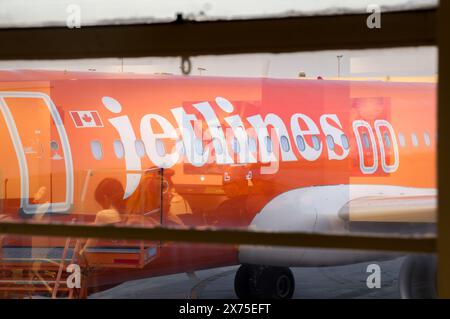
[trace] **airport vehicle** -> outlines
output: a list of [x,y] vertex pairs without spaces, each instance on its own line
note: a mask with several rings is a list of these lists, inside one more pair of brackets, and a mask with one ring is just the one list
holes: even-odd
[[[435,227],[436,187],[436,93],[434,84],[308,80],[167,76],[23,70],[19,71],[0,71],[0,137],[2,153],[0,157],[0,216],[2,221],[54,222],[179,227],[207,227],[309,232],[355,232],[416,234],[432,233]],[[235,287],[238,297],[291,298],[295,283],[289,267],[341,265],[385,258],[394,258],[392,254],[332,250],[186,244],[167,242],[134,242],[12,236],[1,236],[1,290],[4,294],[34,293],[86,297],[89,292],[102,290],[129,280],[242,263],[236,275]],[[434,260],[414,255],[405,265],[399,282],[404,296],[429,296],[434,290]],[[66,287],[66,265],[76,263],[84,269],[81,289]],[[425,278],[426,288],[414,293],[415,281]]]

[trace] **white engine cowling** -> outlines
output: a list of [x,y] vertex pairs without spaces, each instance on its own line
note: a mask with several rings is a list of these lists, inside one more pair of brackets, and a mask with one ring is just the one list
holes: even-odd
[[[282,193],[269,202],[254,219],[249,227],[252,230],[260,230],[278,232],[311,232],[349,234],[348,223],[339,217],[339,212],[344,205],[353,199],[371,196],[408,196],[431,195],[436,193],[435,189],[412,188],[380,185],[334,185],[332,186],[324,186],[301,188]],[[330,249],[243,246],[242,246],[239,250],[239,262],[243,263],[293,267],[298,266],[324,266],[341,265],[373,260],[377,260],[396,257],[400,255],[391,253]]]

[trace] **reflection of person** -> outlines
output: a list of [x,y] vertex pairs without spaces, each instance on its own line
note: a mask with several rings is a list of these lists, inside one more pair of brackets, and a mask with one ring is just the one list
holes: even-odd
[[31,204],[36,205],[37,205],[37,208],[33,216],[33,220],[38,221],[36,220],[41,220],[50,207],[50,203],[48,199],[47,191],[47,187],[45,186],[41,186],[33,196],[32,201],[31,199]]
[[[128,216],[128,220],[136,224],[140,221],[143,223],[153,222],[153,224],[159,224],[161,217],[161,205],[163,209],[163,223],[169,225],[184,225],[183,221],[178,216],[178,214],[192,213],[190,207],[185,201],[183,197],[176,193],[171,178],[174,174],[174,170],[166,169],[163,174],[163,179],[161,182],[161,176],[154,171],[150,171],[143,175],[139,187],[130,197],[127,201],[126,209]],[[163,201],[161,204],[161,195]]]
[[[163,216],[162,220],[164,225],[175,225],[180,226],[185,224],[180,217],[182,215],[192,215],[192,211],[190,205],[181,195],[176,192],[172,179],[174,172],[172,169],[165,169],[163,172],[163,179],[161,182],[161,176],[154,171],[150,171],[144,174],[141,180],[139,187],[130,197],[127,201],[126,207],[126,211],[128,215],[127,220],[137,224],[140,220],[144,223],[152,222],[159,225],[161,217],[161,205],[163,209]],[[161,195],[163,201],[161,204]]]
[[[124,211],[124,189],[120,181],[112,178],[104,178],[98,185],[94,194],[95,199],[102,209],[97,213],[93,224],[99,224],[104,225],[120,223],[122,220],[120,213]],[[98,240],[94,239],[88,239],[80,253],[81,256],[87,248],[96,244]]]
[[102,208],[102,210],[97,213],[95,223],[99,223],[106,224],[119,222],[121,220],[120,213],[124,211],[124,189],[122,185],[118,180],[111,178],[105,178],[100,182],[95,191],[95,200],[99,203]]
[[164,201],[163,204],[164,223],[170,226],[179,226],[186,225],[181,216],[192,216],[193,214],[192,210],[189,204],[184,197],[177,192],[174,186],[172,179],[175,173],[172,169],[164,169],[163,194]]
[[[42,260],[50,259],[54,248],[49,248],[52,246],[51,241],[49,237],[39,236],[31,236],[31,254],[30,254],[33,259],[31,270],[34,275],[37,275],[44,264]],[[45,215],[49,210],[50,206],[49,194],[46,186],[41,186],[33,195],[30,201],[30,204],[35,205],[36,209],[31,217],[33,222],[40,222],[44,219]]]
[[40,204],[44,202],[48,202],[47,198],[46,200],[47,189],[45,186],[41,186],[33,196],[32,203],[33,204]]
[[[36,192],[31,200],[31,204],[37,206],[32,217],[33,222],[37,222],[42,221],[48,211],[50,207],[50,203],[48,197],[48,192],[46,186],[41,186]],[[31,256],[36,259],[43,258],[47,258],[51,250],[50,248],[50,239],[45,237],[37,236],[31,236]],[[37,271],[40,268],[41,264],[40,262],[34,262],[32,268]]]
[[178,193],[177,193],[174,188],[171,192],[171,197],[170,206],[169,211],[170,209],[170,214],[176,215],[176,216],[185,214],[192,215],[192,210],[189,204],[185,199],[185,198]]
[[246,203],[248,196],[248,181],[245,179],[236,180],[229,181],[224,181],[223,187],[225,194],[229,199],[221,203],[217,209],[217,226],[222,227],[238,227],[246,225],[248,223],[247,219],[248,213],[247,215]]
[[159,224],[160,214],[160,182],[159,175],[152,172],[149,172],[144,174],[138,187],[132,195],[128,199],[126,205],[127,219],[127,223],[130,224],[142,225],[148,223],[154,225]]

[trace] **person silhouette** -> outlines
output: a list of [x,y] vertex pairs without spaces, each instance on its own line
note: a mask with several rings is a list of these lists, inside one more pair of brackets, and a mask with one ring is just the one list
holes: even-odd
[[124,212],[125,208],[124,195],[124,189],[120,181],[116,179],[112,178],[104,178],[98,185],[95,191],[94,195],[96,202],[103,208],[96,214],[96,218],[94,223],[99,224],[108,224],[117,223],[122,220],[120,214]]
[[[98,185],[94,193],[94,197],[96,201],[101,207],[102,209],[96,213],[95,219],[93,223],[97,225],[104,225],[117,224],[123,221],[122,213],[124,212],[124,189],[121,183],[117,179],[111,178],[104,178]],[[80,255],[84,255],[85,251],[90,247],[95,246],[100,240],[88,238],[80,252]]]

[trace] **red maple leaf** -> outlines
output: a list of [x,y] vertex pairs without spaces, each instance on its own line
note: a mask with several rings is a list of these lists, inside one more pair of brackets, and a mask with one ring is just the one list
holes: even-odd
[[88,116],[90,115],[84,114],[82,118],[83,121],[86,122],[90,122],[92,121],[92,117]]

